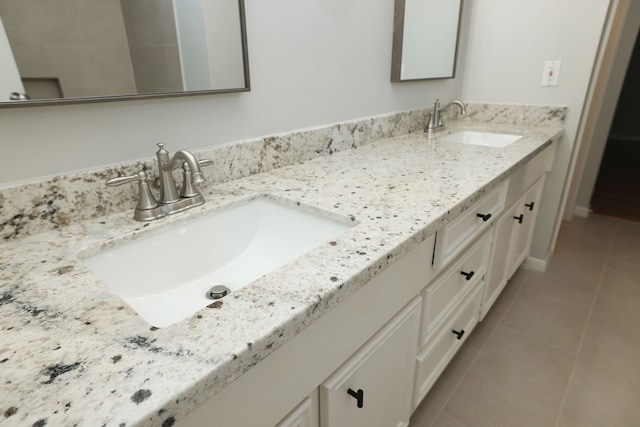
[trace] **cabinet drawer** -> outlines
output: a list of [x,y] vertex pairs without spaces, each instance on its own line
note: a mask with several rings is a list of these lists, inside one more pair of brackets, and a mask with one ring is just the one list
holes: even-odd
[[458,217],[448,224],[438,233],[437,237],[435,257],[435,267],[440,268],[445,267],[453,258],[463,250],[465,246],[490,226],[492,222],[501,212],[505,205],[505,201],[508,185],[508,179],[493,190],[487,195],[483,197]]
[[423,308],[420,337],[420,345],[424,345],[428,337],[445,319],[454,307],[458,305],[462,299],[480,284],[486,271],[491,247],[491,232],[486,232],[474,245],[471,249],[442,274],[436,281],[423,290]]
[[[483,293],[483,286],[478,286],[463,302],[457,310],[448,318],[446,322],[417,355],[416,371],[413,402],[413,410],[417,407],[460,347],[478,322],[479,307]],[[464,331],[461,336],[457,333]]]

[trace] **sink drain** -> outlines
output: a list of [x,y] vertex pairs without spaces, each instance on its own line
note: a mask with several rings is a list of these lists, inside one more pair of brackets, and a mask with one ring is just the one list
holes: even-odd
[[222,298],[231,292],[231,290],[227,287],[223,285],[216,285],[211,288],[206,294],[207,299],[217,300]]

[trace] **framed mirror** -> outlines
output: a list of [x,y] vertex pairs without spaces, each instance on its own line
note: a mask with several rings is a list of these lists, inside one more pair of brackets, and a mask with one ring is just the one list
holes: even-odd
[[462,6],[462,0],[395,0],[395,6],[391,82],[400,82],[433,79],[452,78],[455,74],[456,57]]
[[60,104],[249,91],[250,87],[244,0],[0,0],[0,92],[0,107]]

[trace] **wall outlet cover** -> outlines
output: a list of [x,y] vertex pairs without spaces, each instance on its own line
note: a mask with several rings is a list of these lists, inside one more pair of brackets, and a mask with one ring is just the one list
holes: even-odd
[[547,60],[544,64],[542,82],[542,86],[557,86],[559,78],[561,64],[561,60]]

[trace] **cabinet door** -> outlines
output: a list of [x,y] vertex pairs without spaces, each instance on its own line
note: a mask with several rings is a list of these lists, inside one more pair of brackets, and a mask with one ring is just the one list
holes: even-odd
[[313,394],[306,398],[284,418],[275,427],[318,427],[319,423],[318,400],[316,389]]
[[523,198],[520,202],[521,204],[518,214],[522,216],[522,220],[518,222],[517,239],[514,245],[513,258],[508,273],[508,278],[512,276],[515,271],[529,254],[532,237],[535,224],[544,182],[544,178],[540,178],[525,194]]
[[320,386],[321,427],[350,427],[357,426],[380,427],[408,426],[410,416],[413,380],[417,347],[417,336],[420,302],[418,296],[377,333],[359,350]]
[[521,199],[511,206],[507,211],[497,222],[494,226],[494,240],[490,262],[488,277],[486,281],[486,288],[481,311],[481,319],[483,318],[497,298],[504,287],[508,279],[508,273],[512,265],[513,253],[513,244],[516,240],[517,222],[513,217],[517,216],[521,205]]

